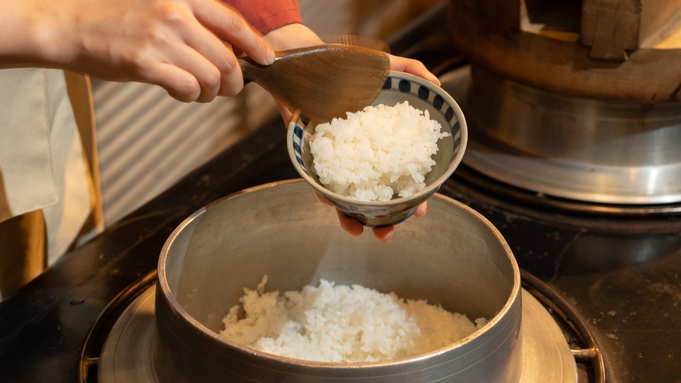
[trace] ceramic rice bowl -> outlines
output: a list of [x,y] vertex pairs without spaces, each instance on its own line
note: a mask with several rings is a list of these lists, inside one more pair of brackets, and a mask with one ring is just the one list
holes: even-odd
[[300,112],[294,113],[288,127],[287,146],[290,158],[299,175],[321,195],[346,214],[358,220],[366,226],[375,227],[394,225],[408,219],[420,204],[430,198],[451,175],[457,167],[463,157],[467,141],[467,125],[461,109],[451,96],[441,88],[419,77],[403,72],[391,71],[382,90],[374,102],[374,106],[381,104],[392,106],[407,101],[415,108],[423,111],[428,110],[431,118],[439,122],[443,132],[449,133],[448,137],[441,138],[437,143],[438,152],[432,157],[436,163],[425,178],[426,188],[408,197],[395,197],[388,201],[365,201],[340,195],[331,191],[321,184],[314,170],[309,140],[315,131],[316,123],[303,121],[300,116]]

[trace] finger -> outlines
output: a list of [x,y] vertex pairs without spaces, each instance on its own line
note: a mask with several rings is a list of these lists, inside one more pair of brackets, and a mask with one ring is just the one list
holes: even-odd
[[243,79],[237,59],[231,49],[231,44],[221,40],[215,35],[200,24],[198,20],[194,18],[190,18],[186,26],[178,32],[184,37],[185,43],[196,51],[205,58],[205,60],[216,68],[198,78],[203,90],[197,101],[202,102],[207,102],[212,100],[216,94],[224,96],[232,96],[238,94],[243,88]]
[[222,56],[228,61],[224,67],[218,67],[222,74],[221,78],[220,89],[217,95],[224,96],[233,96],[241,92],[244,86],[244,82],[243,75],[239,66],[236,54],[233,52],[231,44],[224,42],[223,43],[228,53],[228,56]]
[[239,14],[227,6],[214,0],[192,0],[193,11],[199,22],[222,39],[237,47],[252,59],[258,63],[264,65],[268,65],[274,62],[275,56],[274,52],[270,46],[253,30]]
[[390,240],[394,235],[394,227],[392,226],[388,226],[384,227],[376,227],[372,228],[372,233],[373,231],[374,236],[382,242],[386,242]]
[[340,210],[336,209],[337,215],[341,226],[343,230],[344,230],[353,236],[360,236],[363,232],[364,226],[359,222],[351,218],[346,215]]
[[420,61],[392,55],[389,54],[390,64],[390,69],[393,70],[400,71],[412,74],[423,78],[439,86],[441,85],[439,79],[424,66]]
[[158,62],[150,66],[141,74],[148,83],[163,87],[171,97],[183,102],[191,102],[197,99],[201,92],[200,84],[194,75],[172,64]]
[[[342,229],[354,236],[358,236],[362,234],[363,230],[363,225],[357,221],[347,216],[343,212],[336,208],[336,212],[341,225]],[[329,206],[333,206],[328,200],[321,195],[317,193],[316,195],[320,202],[324,204]]]
[[[200,92],[194,101],[203,102],[208,102],[213,100],[219,91],[221,83],[221,74],[217,67],[202,54],[196,50],[187,45],[178,44],[175,48],[170,51],[166,56],[171,64],[175,65],[194,75],[200,86]],[[236,76],[241,77],[240,72]]]
[[333,205],[325,198],[321,195],[317,193],[316,195],[320,202],[321,202],[326,205],[331,206]]
[[[336,208],[336,212],[342,229],[350,234],[354,236],[358,236],[363,233],[364,227],[360,222],[346,215],[340,210]],[[316,193],[318,199],[324,204],[327,205],[332,206],[330,202],[321,195]]]
[[424,202],[418,206],[413,215],[416,217],[421,217],[426,214],[427,210],[427,202],[428,201]]
[[291,121],[292,113],[285,104],[282,103],[275,99],[277,106],[281,116],[284,121],[286,128]]

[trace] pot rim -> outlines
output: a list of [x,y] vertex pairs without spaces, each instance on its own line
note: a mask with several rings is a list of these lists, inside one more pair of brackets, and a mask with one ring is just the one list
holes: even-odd
[[436,193],[434,195],[463,209],[477,218],[489,228],[502,246],[510,262],[513,273],[513,285],[511,293],[502,308],[484,326],[465,338],[442,348],[426,353],[402,359],[374,362],[344,363],[311,361],[280,356],[253,349],[228,340],[206,327],[191,316],[179,303],[171,291],[166,276],[166,262],[170,247],[175,239],[186,226],[206,211],[212,206],[237,197],[241,195],[276,186],[306,182],[302,179],[291,179],[264,184],[238,191],[212,202],[201,208],[185,219],[169,236],[162,248],[157,267],[158,275],[158,287],[162,292],[162,296],[177,313],[180,318],[197,330],[214,341],[248,354],[264,358],[270,361],[305,367],[323,369],[363,369],[376,368],[415,363],[460,348],[491,330],[511,309],[520,296],[521,289],[520,270],[512,251],[503,237],[493,224],[478,212],[464,204],[444,195]]

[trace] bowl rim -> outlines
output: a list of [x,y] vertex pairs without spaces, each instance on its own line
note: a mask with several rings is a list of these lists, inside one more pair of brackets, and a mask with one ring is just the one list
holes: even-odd
[[321,369],[337,370],[352,369],[391,368],[397,365],[417,363],[421,361],[465,346],[489,331],[508,316],[514,305],[522,305],[521,279],[520,268],[510,247],[501,233],[487,218],[477,211],[461,202],[442,194],[438,194],[438,198],[461,209],[474,216],[488,228],[501,245],[513,272],[513,284],[509,295],[503,305],[486,324],[471,334],[459,340],[444,347],[422,354],[399,359],[373,362],[341,363],[313,361],[282,356],[261,351],[227,340],[218,333],[211,330],[197,320],[184,309],[172,292],[167,277],[166,266],[170,248],[179,234],[193,221],[197,219],[213,206],[238,197],[245,194],[281,185],[295,184],[305,182],[300,179],[291,179],[263,184],[241,190],[214,201],[199,209],[184,220],[177,226],[166,240],[161,250],[157,266],[157,294],[156,299],[164,299],[176,315],[199,331],[197,335],[207,337],[247,355],[262,357],[270,361],[288,366],[297,366]]
[[443,98],[445,102],[451,106],[459,122],[461,136],[460,139],[460,149],[456,156],[452,159],[446,171],[432,183],[416,193],[406,197],[400,197],[385,201],[372,201],[362,200],[344,196],[334,192],[326,188],[318,182],[304,170],[302,169],[292,148],[293,144],[294,130],[301,113],[301,110],[296,110],[293,114],[287,126],[287,150],[290,160],[298,174],[320,194],[324,196],[326,195],[344,203],[354,205],[359,204],[370,207],[382,207],[388,205],[402,203],[408,203],[420,200],[434,193],[444,181],[448,179],[458,167],[462,160],[466,150],[468,139],[468,130],[466,121],[461,108],[451,95],[448,94],[443,88],[420,77],[404,72],[391,70],[388,77],[396,77],[402,79],[406,79],[426,86]]

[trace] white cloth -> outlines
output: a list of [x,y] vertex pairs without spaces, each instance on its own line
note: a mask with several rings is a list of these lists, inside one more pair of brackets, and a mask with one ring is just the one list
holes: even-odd
[[63,71],[47,69],[9,69],[0,71],[0,221],[34,210],[43,209],[46,223],[48,244],[48,267],[60,258],[76,238],[91,210],[88,175],[79,134],[67,92],[66,83]]
[[47,88],[45,70],[29,69],[9,69],[0,71],[0,222],[18,215],[58,203],[58,194],[51,161],[50,134],[46,89]]

